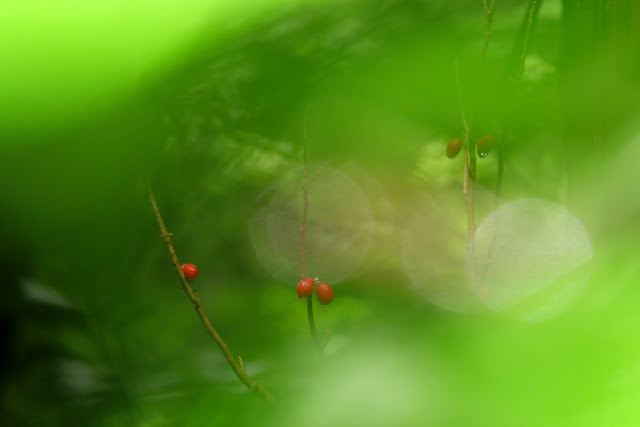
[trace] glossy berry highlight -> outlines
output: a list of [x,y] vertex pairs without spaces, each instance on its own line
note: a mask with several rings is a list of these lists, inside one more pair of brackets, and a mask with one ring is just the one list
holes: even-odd
[[333,291],[331,287],[326,283],[322,283],[317,286],[316,291],[316,295],[320,304],[326,305],[330,303],[333,299]]
[[478,156],[484,159],[494,147],[495,143],[494,136],[490,134],[483,136],[479,138],[476,144]]
[[308,297],[312,294],[315,287],[315,279],[308,277],[302,279],[297,286],[297,294],[299,299],[304,299]]
[[187,279],[191,280],[196,278],[198,274],[198,270],[196,266],[192,264],[182,264],[181,268],[184,274]]
[[460,151],[462,146],[462,142],[460,138],[455,138],[449,142],[446,148],[446,153],[447,157],[451,159],[455,158]]

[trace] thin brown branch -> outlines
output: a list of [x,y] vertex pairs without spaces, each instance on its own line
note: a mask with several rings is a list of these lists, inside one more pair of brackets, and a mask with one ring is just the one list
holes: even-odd
[[[528,55],[533,37],[533,32],[536,20],[543,2],[543,0],[529,0],[527,12],[520,31],[521,36],[517,40],[513,52],[513,56],[516,66],[509,71],[510,77],[511,90],[515,91],[519,81],[523,74],[525,67],[526,58]],[[498,159],[498,167],[494,198],[494,205],[496,209],[499,207],[502,188],[504,169],[504,151],[501,146],[503,144],[498,144],[496,148]],[[486,0],[483,0],[488,20],[489,18],[487,10]]]
[[470,128],[466,118],[465,110],[459,73],[459,68],[457,60],[454,61],[458,96],[461,118],[464,130],[463,137],[463,152],[464,156],[463,173],[463,198],[466,204],[467,208],[468,227],[467,228],[467,249],[469,260],[472,260],[473,252],[473,242],[475,230],[475,186],[476,166],[475,145],[470,136]]
[[250,378],[246,372],[241,358],[236,359],[225,342],[220,336],[206,315],[200,301],[195,292],[184,275],[174,247],[171,241],[171,234],[167,230],[161,215],[149,181],[147,179],[146,183],[149,199],[158,223],[162,238],[168,251],[173,265],[179,277],[183,289],[190,301],[205,328],[225,357],[230,367],[241,382],[251,391],[257,394],[273,404],[276,402],[274,398],[265,388],[261,383]]
[[526,58],[528,54],[531,41],[534,24],[542,4],[543,0],[530,0],[526,18],[525,19],[524,24],[522,44],[520,50],[517,60],[517,64],[515,72],[512,78],[512,83],[515,85],[521,77],[524,71]]
[[[493,22],[493,17],[495,10],[495,6],[496,0],[492,0],[489,4],[487,0],[483,0],[483,5],[486,19],[485,24],[485,30],[483,46],[481,52],[481,63],[485,64],[486,56],[490,39],[492,22]],[[496,150],[498,153],[499,164],[496,187],[495,199],[494,201],[497,208],[499,204],[500,191],[502,180],[502,154],[500,150]]]
[[307,300],[307,310],[310,333],[315,344],[321,357],[323,356],[323,352],[319,340],[317,333],[314,316],[312,299],[310,296]]
[[[304,122],[303,135],[303,150],[302,154],[303,172],[302,190],[303,196],[303,206],[301,222],[299,231],[300,239],[300,257],[301,261],[300,274],[301,278],[306,278],[306,233],[309,202],[308,163],[308,151],[307,122],[310,105],[307,105]],[[307,298],[307,317],[311,336],[321,358],[324,356],[323,349],[317,334],[313,310],[313,302],[311,296]]]
[[303,145],[302,164],[303,162],[303,175],[301,187],[303,196],[303,206],[301,222],[299,231],[300,239],[300,260],[301,258],[300,274],[301,278],[306,277],[306,234],[309,201],[308,197],[309,189],[308,179],[307,150],[306,125],[306,114],[305,117],[305,127]]
[[490,4],[485,0],[483,0],[483,5],[485,13],[486,18],[485,25],[485,31],[483,45],[481,52],[481,62],[484,63],[485,61],[489,43],[494,12],[495,12],[495,4],[496,0],[492,0]]

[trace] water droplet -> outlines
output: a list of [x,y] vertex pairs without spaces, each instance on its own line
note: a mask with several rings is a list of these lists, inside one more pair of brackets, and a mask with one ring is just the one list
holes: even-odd
[[488,153],[486,152],[479,152],[478,155],[480,158],[484,158],[487,157]]

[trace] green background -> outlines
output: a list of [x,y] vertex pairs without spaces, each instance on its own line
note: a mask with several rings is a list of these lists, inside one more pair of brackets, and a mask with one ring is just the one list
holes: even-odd
[[[633,0],[544,1],[525,38],[529,1],[497,1],[486,63],[480,59],[486,21],[482,1],[288,1],[86,2],[42,1],[0,4],[0,228],[3,274],[0,326],[4,334],[1,415],[5,425],[636,425],[640,420],[640,347],[637,340],[640,269],[637,259],[640,210],[640,126],[638,121],[640,10]],[[424,196],[447,195],[459,201],[452,222],[464,232],[467,217],[461,201],[462,159],[449,160],[443,155],[447,141],[462,134],[454,65],[456,59],[473,140],[487,133],[499,134],[505,161],[503,199],[534,197],[562,203],[585,225],[593,250],[585,290],[566,310],[543,322],[525,322],[517,312],[451,312],[428,303],[412,286],[402,262],[402,231]],[[256,255],[247,226],[267,185],[299,168],[305,131],[308,135],[310,168],[356,165],[355,182],[375,182],[376,191],[368,194],[381,231],[361,266],[334,287],[334,303],[315,307],[318,328],[333,333],[326,360],[319,360],[309,336],[304,303],[295,297],[294,285],[272,277]],[[245,389],[233,375],[184,296],[161,239],[145,192],[144,177],[149,176],[181,262],[194,262],[201,272],[194,285],[212,322],[235,354],[242,356],[252,377],[264,383],[280,403],[275,409]],[[497,155],[478,160],[479,219],[495,185]],[[441,244],[463,254],[465,241],[446,241]]]

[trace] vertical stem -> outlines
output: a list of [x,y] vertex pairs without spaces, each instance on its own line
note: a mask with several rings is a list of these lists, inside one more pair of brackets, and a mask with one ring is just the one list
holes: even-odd
[[470,137],[470,128],[466,118],[459,73],[459,68],[457,60],[454,61],[455,68],[459,107],[464,130],[463,141],[464,153],[463,176],[463,198],[466,204],[467,208],[468,225],[467,230],[467,252],[470,263],[473,259],[473,244],[475,229],[475,187],[476,167],[475,144]]
[[[311,335],[315,343],[318,344],[318,340],[317,333],[315,325],[315,321],[314,317],[313,308],[312,298],[310,297],[308,298],[307,299],[307,307],[308,321]],[[322,355],[322,352],[319,353]]]
[[[481,63],[484,64],[486,59],[486,55],[490,38],[492,22],[493,22],[493,17],[495,10],[495,4],[496,0],[492,0],[490,5],[487,0],[483,0],[483,5],[486,17],[484,41],[481,53]],[[498,160],[498,169],[494,202],[496,209],[499,205],[499,201],[502,182],[503,168],[503,159],[501,150],[497,150]]]
[[517,62],[515,70],[512,76],[512,82],[515,87],[523,73],[525,65],[525,61],[529,51],[529,47],[532,37],[533,29],[537,16],[542,4],[543,0],[530,0],[528,9],[523,26],[523,34],[522,43],[516,59]]
[[[299,231],[300,235],[300,253],[301,263],[300,272],[301,278],[306,277],[306,234],[309,198],[308,197],[309,192],[308,173],[308,140],[306,131],[309,108],[309,104],[305,112],[303,139],[303,150],[302,154],[303,172],[302,190],[303,196],[303,206],[301,224]],[[323,349],[317,335],[313,310],[313,303],[311,295],[307,300],[307,315],[310,333],[316,347],[320,356],[323,357]]]
[[[475,143],[469,139],[468,147],[469,163],[467,172],[468,178],[466,203],[467,205],[468,227],[467,236],[467,254],[470,264],[473,265],[474,253],[474,243],[476,223],[475,222],[475,190],[476,170],[476,166]],[[475,274],[472,269],[472,279],[475,280]]]
[[489,43],[494,12],[495,10],[495,1],[497,0],[492,0],[490,4],[487,3],[487,0],[483,0],[483,4],[485,12],[486,17],[485,28],[485,32],[482,50],[481,51],[481,62],[484,63],[485,61]]
[[306,241],[305,236],[307,224],[308,208],[308,195],[309,191],[308,178],[308,143],[306,130],[307,124],[309,106],[308,104],[305,114],[303,134],[303,149],[302,153],[303,173],[302,189],[303,195],[303,207],[301,225],[299,230],[300,236],[300,251],[301,263],[300,272],[301,278],[306,277]]
[[[308,177],[307,170],[306,161],[303,161],[303,180],[302,184],[303,200],[303,207],[301,225],[299,230],[300,234],[300,255],[301,259],[300,274],[301,278],[306,277],[306,238],[305,234],[307,225],[308,207]],[[306,154],[306,148],[304,153]]]

